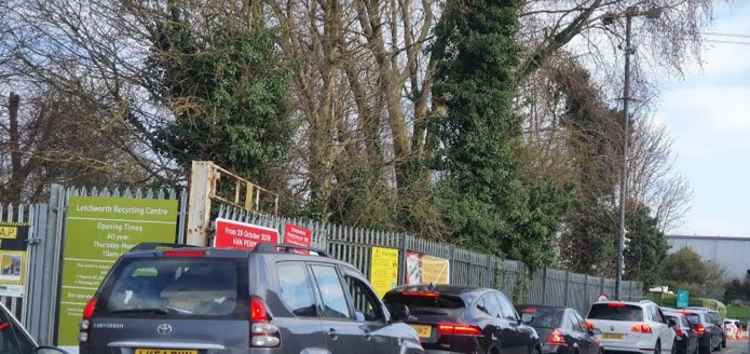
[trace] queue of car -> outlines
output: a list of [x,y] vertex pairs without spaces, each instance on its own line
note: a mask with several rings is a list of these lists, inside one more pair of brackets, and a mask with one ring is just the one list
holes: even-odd
[[[727,345],[721,318],[717,312],[703,308],[672,309],[661,308],[652,302],[599,301],[593,304],[585,318],[572,308],[543,305],[514,305],[506,295],[494,289],[441,285],[402,286],[391,290],[380,300],[363,274],[351,265],[327,256],[324,252],[294,246],[265,244],[248,251],[209,248],[140,246],[119,258],[91,300],[86,304],[80,325],[79,348],[81,354],[481,354],[601,354],[608,352],[651,354],[708,354]],[[18,322],[0,304],[0,354],[65,354],[61,349],[38,346]]]

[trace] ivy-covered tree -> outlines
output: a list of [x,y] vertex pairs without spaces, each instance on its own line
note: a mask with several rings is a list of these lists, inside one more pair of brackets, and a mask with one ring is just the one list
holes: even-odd
[[625,279],[640,280],[647,287],[657,284],[660,279],[661,266],[666,257],[669,246],[666,240],[664,233],[658,229],[658,220],[650,215],[650,210],[644,206],[630,211],[627,216],[627,237],[629,240],[627,247],[624,253],[625,265]]
[[260,22],[248,21],[229,15],[216,17],[207,23],[196,20],[191,12],[170,1],[169,18],[154,22],[152,33],[153,46],[149,60],[147,87],[154,98],[171,109],[175,119],[158,131],[159,151],[188,169],[192,160],[210,160],[243,176],[267,185],[275,180],[270,173],[275,166],[281,165],[291,142],[293,131],[289,116],[291,109],[289,102],[289,72],[280,62],[273,32]]
[[551,261],[554,256],[553,250],[550,246],[566,204],[565,194],[543,180],[538,181],[525,178],[521,168],[521,118],[513,112],[513,100],[515,93],[515,69],[518,65],[519,47],[515,39],[519,26],[519,2],[510,0],[447,1],[443,15],[435,30],[436,41],[432,49],[432,60],[436,61],[435,81],[433,93],[435,103],[446,115],[437,119],[436,128],[443,148],[438,158],[438,169],[446,172],[439,184],[438,199],[446,223],[452,230],[453,240],[460,244],[521,260],[533,268]]

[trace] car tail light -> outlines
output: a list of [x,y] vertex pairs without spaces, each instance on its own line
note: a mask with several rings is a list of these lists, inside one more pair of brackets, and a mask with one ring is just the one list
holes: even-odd
[[167,251],[164,251],[163,256],[168,257],[202,257],[206,256],[206,251],[204,250],[171,250]]
[[258,297],[252,297],[250,301],[250,307],[249,314],[251,325],[250,343],[252,347],[278,347],[280,344],[279,328],[276,326],[270,323],[270,317],[268,313],[267,308],[263,300]]
[[674,329],[675,333],[678,337],[685,337],[685,332],[679,327],[675,327]]
[[610,308],[624,308],[626,305],[624,303],[616,302],[611,302],[606,305]]
[[482,336],[482,332],[480,328],[476,326],[466,324],[458,323],[442,323],[437,326],[438,333],[442,336],[463,336],[478,337]]
[[567,346],[566,339],[565,341],[564,335],[559,329],[555,329],[549,334],[545,340],[545,344],[559,346]]
[[639,324],[634,324],[631,328],[631,332],[640,333],[652,333],[652,329],[648,324],[642,323],[637,323]]
[[82,320],[80,324],[79,341],[85,343],[88,341],[90,322],[96,310],[98,300],[96,297],[92,297],[86,304],[83,311]]
[[84,308],[83,315],[83,319],[86,320],[90,320],[93,316],[96,309],[97,303],[98,301],[96,297],[89,299]]
[[431,298],[435,299],[439,298],[440,294],[439,292],[435,291],[428,290],[416,291],[410,290],[406,290],[401,292],[401,295],[407,297]]
[[592,331],[596,328],[595,327],[593,321],[589,320],[585,320],[585,325],[587,330]]
[[695,330],[699,336],[703,335],[705,332],[705,326],[702,324],[696,324],[694,327]]

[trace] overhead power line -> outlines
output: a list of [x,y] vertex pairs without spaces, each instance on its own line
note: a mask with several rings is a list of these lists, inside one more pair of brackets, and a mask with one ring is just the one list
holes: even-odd
[[729,33],[711,32],[704,32],[703,34],[707,36],[729,37],[736,38],[746,38],[750,39],[750,34]]
[[717,40],[707,39],[703,41],[709,43],[725,44],[742,45],[746,45],[750,46],[750,41],[739,41],[721,40]]

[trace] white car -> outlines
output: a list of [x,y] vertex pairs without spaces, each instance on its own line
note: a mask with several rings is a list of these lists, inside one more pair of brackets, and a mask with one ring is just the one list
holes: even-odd
[[597,331],[599,339],[605,351],[617,351],[647,354],[670,354],[675,341],[675,334],[668,321],[656,304],[650,301],[633,302],[603,301],[593,304],[587,317],[587,322]]

